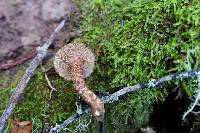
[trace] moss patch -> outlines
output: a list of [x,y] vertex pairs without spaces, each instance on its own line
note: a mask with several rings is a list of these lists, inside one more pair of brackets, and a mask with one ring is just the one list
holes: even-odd
[[[106,91],[113,92],[125,86],[147,81],[153,78],[158,78],[173,72],[188,70],[186,63],[187,53],[189,49],[197,49],[200,45],[200,27],[199,19],[200,7],[200,2],[196,0],[192,1],[175,1],[167,0],[163,1],[147,0],[149,1],[143,0],[134,1],[128,0],[91,0],[86,2],[80,1],[77,2],[82,13],[82,17],[79,28],[83,34],[75,40],[78,42],[84,42],[90,46],[93,49],[97,59],[96,68],[95,78],[94,82],[99,82],[94,86],[98,86],[98,89]],[[152,110],[151,103],[156,99],[164,100],[164,99],[167,94],[164,86],[163,90],[147,90],[123,97],[116,103],[106,105],[107,110],[106,115],[107,128],[112,132],[128,132],[133,131],[133,127],[136,130],[141,127],[147,125],[149,115]],[[168,88],[172,88],[167,90],[169,92],[179,84],[181,84],[181,88],[190,96],[192,95],[194,89],[188,81],[176,81],[164,85]],[[190,57],[191,68],[195,69],[200,67],[198,60],[200,56],[199,50],[196,50]]]
[[[57,90],[57,92],[53,92],[51,98],[49,97],[50,95],[50,89],[48,86],[46,79],[44,77],[44,73],[40,70],[42,69],[37,69],[34,75],[31,79],[25,90],[23,95],[14,110],[11,117],[12,119],[16,119],[20,121],[25,121],[23,120],[32,121],[33,123],[33,130],[34,132],[38,132],[47,131],[51,126],[61,122],[68,117],[74,112],[76,108],[75,104],[76,98],[74,93],[72,87],[71,83],[67,82],[60,78],[59,77],[50,75],[49,78],[53,83],[52,84]],[[2,102],[1,102],[0,106],[0,110],[3,111],[4,108],[8,101],[12,91],[16,84],[12,85],[7,88],[2,89],[0,92]]]

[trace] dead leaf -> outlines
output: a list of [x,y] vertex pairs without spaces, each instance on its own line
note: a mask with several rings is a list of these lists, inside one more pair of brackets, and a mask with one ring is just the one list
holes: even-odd
[[32,122],[30,121],[24,121],[20,122],[16,120],[11,120],[11,124],[10,133],[30,133],[31,131],[32,126]]

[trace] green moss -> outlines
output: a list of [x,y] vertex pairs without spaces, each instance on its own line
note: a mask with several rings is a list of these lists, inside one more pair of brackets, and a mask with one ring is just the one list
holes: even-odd
[[[83,17],[80,21],[80,25],[79,29],[84,33],[74,41],[79,42],[84,42],[90,46],[94,51],[97,60],[95,73],[93,75],[94,88],[98,90],[113,92],[125,86],[147,81],[153,78],[158,78],[173,72],[188,70],[186,66],[187,51],[190,49],[194,49],[200,47],[200,25],[199,21],[200,7],[200,2],[196,0],[192,1],[164,0],[166,1],[146,0],[139,0],[135,1],[127,0],[91,0],[86,2],[77,0],[77,3],[81,11]],[[111,132],[128,132],[133,131],[133,128],[137,129],[147,124],[149,115],[152,111],[151,103],[156,99],[164,99],[166,95],[165,87],[164,90],[157,90],[157,91],[150,89],[121,98],[117,103],[109,104],[106,105],[107,128],[111,130]],[[192,95],[194,90],[189,81],[177,81],[169,84],[172,89],[175,88],[176,84],[181,84],[183,90],[190,96]],[[200,65],[198,60],[200,56],[199,49],[192,54],[191,60],[191,68],[199,68]],[[133,119],[135,124],[134,127],[131,122]]]
[[[75,95],[72,90],[72,86],[71,83],[67,82],[60,78],[56,76],[52,75],[49,76],[50,81],[53,81],[52,85],[57,89],[57,91],[52,93],[52,97],[50,99],[50,89],[45,78],[44,79],[44,75],[40,69],[36,69],[34,76],[31,79],[19,101],[12,114],[11,118],[19,120],[19,121],[28,120],[33,122],[33,131],[36,132],[41,132],[46,130],[50,128],[51,126],[61,122],[68,117],[74,112],[76,108],[75,103],[76,99]],[[0,109],[1,113],[5,107],[8,101],[12,91],[16,84],[12,85],[7,88],[5,88],[0,91],[1,99]]]

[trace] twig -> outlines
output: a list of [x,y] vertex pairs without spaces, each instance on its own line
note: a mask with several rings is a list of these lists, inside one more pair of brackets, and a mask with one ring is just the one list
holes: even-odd
[[52,85],[50,80],[49,79],[45,69],[42,65],[43,64],[40,64],[41,68],[44,73],[45,78],[48,84],[48,85],[50,88],[50,90],[51,88],[49,97],[51,100],[52,93],[53,91],[57,91],[57,89],[55,89]]
[[143,90],[141,89],[147,88],[151,88],[156,86],[164,82],[169,81],[175,79],[182,79],[189,78],[198,77],[199,74],[200,76],[200,70],[192,70],[190,71],[180,72],[168,75],[161,78],[154,80],[156,79],[153,79],[146,83],[138,84],[133,86],[129,86],[122,89],[114,93],[109,96],[103,97],[103,100],[106,104],[107,102],[109,103],[113,101],[119,100],[118,99],[118,97],[131,92],[136,91]]
[[90,109],[89,108],[85,109],[83,112],[79,113],[81,114],[77,113],[74,114],[66,120],[60,125],[56,125],[55,127],[51,129],[49,133],[55,133],[59,132],[63,129],[68,125],[74,121],[78,119],[84,115],[89,113],[90,111]]
[[51,96],[53,91],[58,91],[52,86],[51,82],[50,82],[48,77],[46,73],[45,74],[45,78],[47,81],[48,85],[51,89],[49,98],[51,99]]
[[28,68],[27,68],[25,73],[17,86],[13,92],[10,98],[9,104],[8,104],[1,117],[0,118],[0,133],[1,133],[7,120],[11,114],[20,97],[20,96],[23,92],[30,79],[34,72],[34,71],[45,56],[47,54],[47,50],[49,47],[53,42],[56,34],[63,28],[66,21],[67,21],[67,17],[66,16],[54,30],[53,32],[48,39],[46,43],[42,44],[44,45],[42,46],[37,47],[37,54],[35,58],[31,61]]
[[13,62],[8,62],[10,61],[0,63],[0,70],[6,70],[12,68],[25,62],[26,61],[31,59],[35,57],[36,53],[36,49],[35,48],[33,49],[27,53],[21,58],[16,60],[11,61]]
[[[133,86],[129,86],[122,89],[108,96],[103,97],[101,98],[104,102],[105,103],[110,103],[118,100],[118,96],[119,97],[123,95],[127,94],[131,92],[138,91],[142,90],[146,88],[150,88],[155,87],[164,82],[165,82],[177,79],[181,79],[191,78],[195,78],[199,76],[200,76],[200,70],[192,70],[190,71],[180,72],[172,74],[162,77],[158,79],[153,79],[145,83],[140,83]],[[56,127],[52,128],[49,133],[56,133],[60,131],[74,121],[78,119],[84,115],[90,113],[89,108],[88,108],[81,113],[81,114],[76,113],[63,122],[61,125],[56,125]]]

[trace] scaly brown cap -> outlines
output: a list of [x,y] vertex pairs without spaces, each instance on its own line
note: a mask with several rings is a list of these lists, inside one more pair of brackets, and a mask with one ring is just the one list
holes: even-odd
[[79,60],[83,62],[83,75],[85,78],[89,76],[92,72],[94,67],[95,57],[94,55],[89,48],[87,48],[84,44],[80,44],[70,43],[58,50],[55,56],[54,65],[55,69],[60,76],[67,80],[72,80],[70,72],[70,64],[74,61]]

